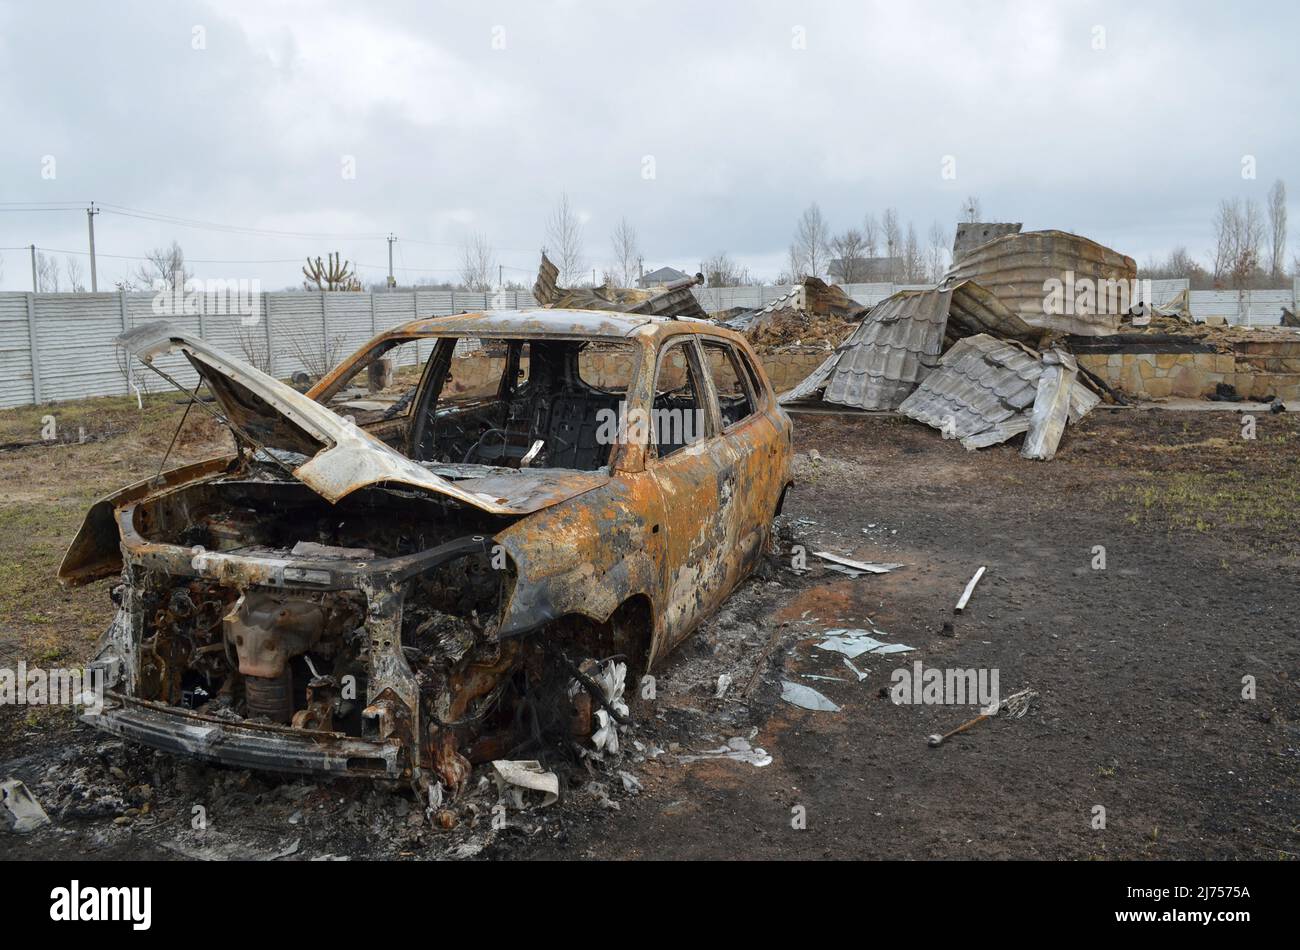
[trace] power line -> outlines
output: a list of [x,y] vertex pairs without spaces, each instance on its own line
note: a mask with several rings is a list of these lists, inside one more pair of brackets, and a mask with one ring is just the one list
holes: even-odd
[[[339,233],[323,232],[291,231],[225,224],[100,202],[99,207],[107,212],[121,216],[170,224],[194,229],[268,237],[287,237],[332,240],[385,240],[388,235],[378,232]],[[82,210],[88,202],[67,202],[68,207],[52,207],[65,202],[0,202],[0,211],[45,211]],[[446,248],[460,248],[462,243],[433,241],[402,237],[403,242],[423,246]],[[498,250],[522,253],[534,253],[536,248],[499,247]],[[29,204],[51,205],[51,207],[29,207]]]

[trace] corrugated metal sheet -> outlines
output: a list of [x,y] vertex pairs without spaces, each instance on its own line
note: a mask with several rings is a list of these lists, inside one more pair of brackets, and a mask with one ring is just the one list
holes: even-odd
[[829,378],[823,401],[872,410],[894,410],[938,364],[944,343],[951,291],[933,289],[899,293],[877,305],[839,349],[839,357]]
[[988,333],[1001,337],[1011,338],[1027,343],[1034,343],[1042,336],[1042,330],[1032,327],[1005,306],[991,291],[972,280],[958,280],[949,285],[952,295],[948,319],[961,333],[950,331],[949,336],[970,335]]
[[940,430],[948,438],[958,438],[968,450],[993,445],[1036,427],[1035,442],[1027,448],[1030,457],[1051,458],[1067,420],[1075,421],[1094,407],[1100,399],[1078,381],[1074,357],[1060,349],[1051,355],[1053,376],[1048,385],[1041,385],[1045,371],[1044,359],[1034,350],[981,333],[958,341],[941,357],[940,364],[898,408],[902,414]]
[[1006,308],[1032,326],[1083,335],[1113,332],[1118,328],[1121,313],[1046,313],[1044,307],[1048,282],[1052,280],[1067,282],[1070,274],[1077,281],[1135,280],[1137,270],[1133,259],[1080,236],[1052,230],[1008,235],[977,247],[954,265],[945,277],[945,285],[971,279],[991,292]]
[[1006,432],[1005,438],[1027,428],[1027,419],[1016,420],[1033,406],[1042,369],[1040,361],[1020,347],[981,333],[959,341],[940,359],[940,364],[898,408],[901,413],[940,430],[948,437],[964,440],[991,432]]

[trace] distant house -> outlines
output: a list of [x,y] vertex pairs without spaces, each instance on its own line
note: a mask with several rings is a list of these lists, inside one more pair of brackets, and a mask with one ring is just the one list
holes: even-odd
[[662,267],[638,277],[637,286],[644,288],[665,285],[674,281],[690,276],[672,267]]
[[[828,275],[833,283],[869,283],[892,282],[896,274],[900,274],[904,268],[902,259],[897,257],[872,257],[870,258],[854,258],[852,268],[847,268],[845,259],[832,259],[828,266]],[[848,280],[845,272],[851,269],[853,273],[853,281]]]

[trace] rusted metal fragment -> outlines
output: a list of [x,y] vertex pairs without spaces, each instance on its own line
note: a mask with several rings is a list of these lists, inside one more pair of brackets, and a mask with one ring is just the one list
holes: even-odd
[[945,286],[970,279],[989,291],[1007,310],[1031,326],[1063,333],[1098,335],[1116,332],[1126,308],[1112,312],[1097,303],[1076,307],[1072,301],[1066,312],[1049,313],[1044,303],[1050,299],[1053,281],[1065,283],[1090,281],[1103,299],[1118,295],[1120,281],[1126,282],[1125,296],[1136,277],[1135,260],[1081,236],[1050,230],[1006,235],[975,248],[954,264],[945,277]]

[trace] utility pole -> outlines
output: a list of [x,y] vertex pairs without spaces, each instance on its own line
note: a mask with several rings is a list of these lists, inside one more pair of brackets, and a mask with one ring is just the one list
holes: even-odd
[[36,253],[36,247],[33,243],[30,247],[31,255],[32,284],[34,293],[39,291],[37,280]]
[[90,269],[92,286],[90,291],[97,292],[97,275],[93,218],[96,214],[101,213],[94,206],[93,200],[87,210],[88,219],[89,239]]
[[388,244],[388,268],[387,285],[390,290],[394,289],[396,285],[395,279],[393,273],[393,244],[396,239],[394,235],[390,232],[387,238]]
[[503,267],[499,262],[498,269],[498,288],[504,288],[503,273]]

